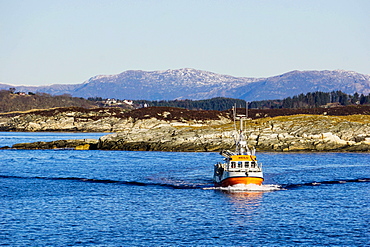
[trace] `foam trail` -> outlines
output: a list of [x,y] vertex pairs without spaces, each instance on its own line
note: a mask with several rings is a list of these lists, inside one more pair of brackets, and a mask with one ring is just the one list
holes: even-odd
[[357,179],[349,179],[339,180],[329,181],[311,182],[299,184],[286,184],[280,186],[285,189],[291,189],[300,187],[305,186],[315,186],[333,184],[340,184],[351,183],[366,182],[370,182],[370,178],[361,178]]
[[230,192],[244,192],[248,191],[253,192],[263,192],[280,190],[283,188],[279,185],[269,184],[264,185],[248,184],[236,184],[236,185],[225,187],[216,187],[202,188],[205,189],[218,190]]
[[232,186],[224,187],[212,187],[204,188],[202,189],[209,190],[218,190],[232,192],[238,192],[253,191],[257,192],[270,191],[282,190],[293,189],[298,188],[304,186],[317,186],[321,185],[338,184],[353,183],[366,182],[370,182],[370,178],[361,178],[357,179],[349,179],[330,181],[311,182],[298,184],[283,184],[279,185],[269,184],[263,185],[247,184],[249,185],[241,184],[237,184]]

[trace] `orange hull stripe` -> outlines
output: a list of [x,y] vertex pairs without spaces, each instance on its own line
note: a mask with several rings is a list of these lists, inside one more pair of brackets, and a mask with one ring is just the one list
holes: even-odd
[[230,177],[232,178],[223,179],[225,180],[221,181],[221,186],[223,187],[232,186],[238,184],[252,184],[261,185],[264,179],[263,178],[253,177]]

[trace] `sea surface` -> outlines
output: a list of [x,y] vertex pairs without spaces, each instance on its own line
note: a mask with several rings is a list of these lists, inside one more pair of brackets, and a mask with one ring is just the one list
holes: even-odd
[[[213,164],[221,160],[219,153],[143,152],[121,151],[78,150],[0,150],[0,245],[7,246],[370,246],[370,153],[258,153],[259,161],[263,163],[265,181],[263,186],[235,187],[222,189],[214,187],[212,183]],[[46,141],[64,139],[99,138],[103,133],[0,133],[0,147],[22,142]]]

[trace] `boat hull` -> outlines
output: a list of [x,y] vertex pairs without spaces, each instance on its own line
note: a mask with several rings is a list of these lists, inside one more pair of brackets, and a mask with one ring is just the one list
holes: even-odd
[[252,184],[261,185],[264,179],[259,177],[230,177],[222,180],[220,183],[216,183],[217,186],[225,187],[232,186],[238,184]]

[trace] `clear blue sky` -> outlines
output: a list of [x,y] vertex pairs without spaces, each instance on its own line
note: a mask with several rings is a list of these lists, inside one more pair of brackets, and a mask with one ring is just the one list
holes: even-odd
[[293,70],[323,70],[344,69],[370,75],[370,0],[187,0],[126,0],[0,0],[0,83],[19,85],[40,85],[60,83],[65,84],[80,83],[95,75],[115,74],[128,70],[145,70],[149,71],[184,68],[193,68],[224,74],[247,77],[266,77],[280,74]]

